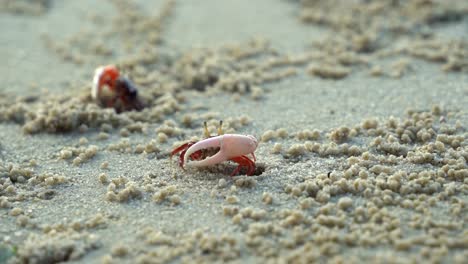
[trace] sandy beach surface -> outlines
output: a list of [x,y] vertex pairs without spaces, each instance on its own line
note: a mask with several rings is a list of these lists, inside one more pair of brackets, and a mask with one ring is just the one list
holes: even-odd
[[[247,1],[176,1],[110,0],[104,1],[0,0],[0,81],[0,263],[222,263],[468,263],[468,2],[463,0],[357,1],[269,0]],[[222,119],[224,133],[252,135],[258,140],[254,176],[247,176],[245,166],[237,176],[229,176],[238,164],[229,160],[215,166],[181,169],[176,155],[170,159],[171,151],[186,142],[204,140],[203,122],[215,137]],[[91,96],[92,77],[97,66],[114,64],[137,87],[144,110],[121,111],[123,100],[108,108]]]

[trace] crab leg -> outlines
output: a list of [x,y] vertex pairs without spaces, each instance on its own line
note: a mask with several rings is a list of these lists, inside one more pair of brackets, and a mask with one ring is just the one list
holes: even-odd
[[249,154],[251,154],[253,158],[253,162],[257,161],[256,160],[256,157],[253,152],[251,153]]
[[254,174],[255,170],[255,162],[251,160],[247,157],[244,157],[249,161],[249,165],[247,166],[249,166],[247,174],[247,176],[252,176]]
[[187,142],[189,143],[186,143],[173,150],[170,155],[170,157],[171,159],[173,155],[175,155],[183,150],[188,148],[192,142]]
[[242,166],[247,166],[248,168],[248,170],[246,174],[249,176],[253,175],[255,168],[254,162],[251,160],[246,156],[239,156],[241,157],[237,157],[230,159],[230,160],[235,162],[239,164],[237,168],[231,173],[231,176],[233,176],[237,174],[240,170]]
[[173,150],[170,155],[170,159],[172,159],[172,156],[177,154],[177,153],[181,152],[180,156],[179,157],[179,164],[183,169],[184,159],[184,155],[187,150],[190,146],[194,144],[193,142],[188,142]]

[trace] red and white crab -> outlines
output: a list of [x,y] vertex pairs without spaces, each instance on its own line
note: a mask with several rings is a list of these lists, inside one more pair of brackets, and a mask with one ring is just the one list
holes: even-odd
[[[250,176],[255,172],[255,164],[256,158],[254,153],[258,145],[257,139],[251,135],[227,134],[222,134],[222,120],[218,131],[218,136],[210,136],[207,127],[206,122],[204,123],[205,135],[206,139],[196,142],[192,141],[184,144],[174,149],[171,153],[170,157],[179,153],[179,165],[184,169],[184,164],[188,167],[201,167],[214,165],[226,161],[232,161],[238,163],[238,167],[232,172],[231,177],[237,174],[243,166],[247,167],[247,175]],[[253,160],[252,160],[246,155],[252,155]]]
[[134,110],[139,111],[143,109],[143,105],[138,96],[138,92],[135,86],[128,78],[121,75],[118,69],[115,65],[99,66],[95,71],[92,86],[92,90],[91,94],[93,99],[97,101],[102,107],[113,107],[118,112]]

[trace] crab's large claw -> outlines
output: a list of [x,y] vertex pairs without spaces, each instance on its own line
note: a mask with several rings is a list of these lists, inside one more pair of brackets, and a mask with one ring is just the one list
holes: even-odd
[[[258,143],[254,136],[249,136],[230,134],[226,134],[221,136],[213,137],[198,142],[189,148],[185,154],[184,160],[188,161],[187,162],[187,166],[192,166],[197,167],[214,165],[233,158],[245,155],[252,153],[256,150]],[[219,148],[219,151],[215,155],[205,158],[207,159],[188,162],[191,154],[197,151],[204,149],[208,149],[211,148]]]
[[[216,137],[212,137],[198,142],[191,146],[186,152],[184,156],[184,160],[186,161],[186,166],[191,166],[195,167],[208,166],[216,164],[222,162],[226,160],[225,155],[223,151],[223,136],[218,136]],[[189,162],[189,157],[194,153],[201,150],[210,148],[220,148],[220,150],[214,155],[203,160],[190,160]]]

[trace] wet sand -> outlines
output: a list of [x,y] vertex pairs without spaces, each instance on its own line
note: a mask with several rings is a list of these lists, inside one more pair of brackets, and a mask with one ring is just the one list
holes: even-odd
[[[67,261],[79,263],[255,262],[430,262],[463,263],[468,259],[467,201],[468,154],[466,125],[468,121],[468,5],[463,1],[436,2],[411,0],[405,5],[380,0],[366,6],[336,0],[325,3],[284,1],[239,1],[228,3],[207,0],[196,4],[183,1],[85,1],[79,3],[72,1],[31,1],[44,8],[35,9],[13,6],[12,1],[0,2],[0,24],[2,29],[0,74],[3,84],[0,93],[0,262],[37,263]],[[220,119],[226,133],[251,134],[261,141],[255,153],[257,169],[254,176],[228,176],[237,166],[228,162],[209,168],[182,170],[169,155],[172,149],[191,139],[203,139],[203,121],[214,136]],[[120,113],[99,107],[91,97],[91,81],[95,67],[114,63],[136,84],[148,107],[141,112]]]

